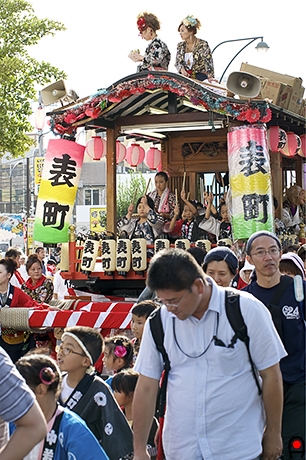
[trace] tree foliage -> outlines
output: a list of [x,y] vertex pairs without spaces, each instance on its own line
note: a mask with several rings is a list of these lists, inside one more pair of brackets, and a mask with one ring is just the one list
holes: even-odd
[[139,198],[144,195],[146,188],[146,182],[144,177],[141,172],[133,171],[128,172],[130,175],[125,182],[119,182],[117,189],[117,198],[116,196],[117,204],[117,218],[118,220],[125,216],[127,213],[128,208],[131,203],[135,205],[138,199]]
[[33,130],[28,118],[32,113],[31,102],[37,99],[35,85],[45,85],[51,81],[66,77],[64,72],[46,62],[40,62],[31,57],[28,52],[29,47],[36,44],[45,36],[50,35],[54,36],[57,31],[65,30],[64,25],[59,22],[36,17],[32,5],[24,0],[0,0],[0,157],[7,153],[14,157],[23,156],[34,143],[27,134]]

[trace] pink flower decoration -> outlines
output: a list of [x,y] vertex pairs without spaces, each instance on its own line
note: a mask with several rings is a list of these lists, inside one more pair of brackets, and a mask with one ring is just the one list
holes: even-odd
[[76,117],[73,113],[69,113],[69,115],[68,113],[64,119],[64,122],[68,124],[71,124],[75,122],[76,121]]
[[119,358],[123,358],[127,354],[127,350],[124,346],[118,345],[116,345],[114,351],[115,356]]
[[254,109],[251,108],[247,110],[245,114],[245,117],[248,122],[251,123],[258,121],[260,117],[260,113],[259,109],[256,108]]
[[272,112],[270,108],[267,108],[266,113],[266,115],[260,119],[260,122],[264,123],[268,123],[271,120],[272,116]]

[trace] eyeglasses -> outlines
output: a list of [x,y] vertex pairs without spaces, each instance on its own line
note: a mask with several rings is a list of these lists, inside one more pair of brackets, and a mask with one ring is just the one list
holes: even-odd
[[162,300],[163,304],[167,307],[174,308],[178,308],[178,307],[184,299],[186,296],[190,291],[188,288],[185,293],[181,299],[176,303],[172,303],[165,301]]
[[80,353],[76,352],[71,349],[67,347],[62,347],[64,346],[60,345],[55,348],[56,353],[60,353],[64,355],[64,356],[68,356],[70,354],[75,354],[80,356],[84,356],[85,358],[85,354]]
[[266,256],[268,254],[273,257],[278,255],[280,251],[280,249],[275,247],[268,250],[259,250],[256,252],[252,254],[249,255],[254,256],[259,258],[262,258]]

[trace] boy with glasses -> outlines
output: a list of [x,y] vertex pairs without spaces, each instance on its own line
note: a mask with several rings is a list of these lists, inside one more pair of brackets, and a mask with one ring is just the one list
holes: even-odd
[[62,338],[62,342],[58,348],[58,364],[61,371],[65,371],[62,383],[62,390],[60,398],[61,405],[68,408],[79,415],[87,424],[111,460],[117,460],[128,455],[133,451],[132,432],[123,414],[108,387],[101,378],[97,376],[93,367],[102,352],[103,344],[103,339],[98,330],[87,327],[75,326],[65,329]]
[[301,280],[299,285],[288,277],[282,276],[279,267],[281,256],[281,243],[275,234],[264,231],[259,231],[250,237],[246,246],[247,260],[255,266],[255,276],[249,285],[242,289],[252,294],[269,308],[273,320],[288,354],[280,363],[284,387],[284,406],[282,424],[282,432],[284,455],[284,459],[305,458],[300,456],[294,457],[290,449],[292,437],[300,437],[305,444],[306,439],[305,416],[306,411],[305,400],[305,385],[306,379],[305,375],[306,355],[305,349],[306,339],[305,329],[306,307],[305,297],[306,291],[306,282]]

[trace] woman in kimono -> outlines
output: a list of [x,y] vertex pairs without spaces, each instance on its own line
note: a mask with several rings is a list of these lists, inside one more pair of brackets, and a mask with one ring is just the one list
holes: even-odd
[[103,348],[103,340],[101,335],[96,329],[79,326],[74,326],[65,329],[58,352],[58,363],[61,371],[64,371],[62,390],[60,397],[60,403],[80,416],[91,430],[111,460],[117,460],[123,458],[128,458],[133,451],[133,443],[132,432],[123,414],[113,396],[109,388],[101,378],[96,375],[93,366],[100,356]]
[[20,373],[25,379],[27,384],[33,391],[45,417],[48,427],[48,434],[23,460],[42,460],[47,458],[54,460],[68,460],[73,459],[78,460],[94,460],[98,459],[105,460],[109,459],[93,434],[82,419],[66,408],[61,407],[57,402],[61,387],[61,373],[55,361],[47,355],[30,354],[20,359],[16,364],[16,366]]

